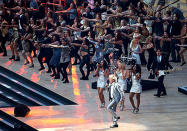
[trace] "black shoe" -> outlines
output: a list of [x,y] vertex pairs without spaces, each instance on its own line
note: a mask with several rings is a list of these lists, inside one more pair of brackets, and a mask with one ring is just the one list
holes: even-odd
[[38,70],[40,71],[45,69],[45,67],[42,67]]
[[89,80],[88,77],[81,77],[80,80]]
[[65,80],[64,76],[63,79],[60,81],[64,81]]
[[118,126],[118,124],[113,124],[113,125],[109,127],[111,128],[117,128]]
[[34,64],[33,64],[29,66],[29,68],[33,68],[34,66]]
[[18,57],[13,61],[20,61],[20,57]]
[[28,60],[26,63],[23,64],[25,65],[29,64],[29,62]]
[[88,76],[86,76],[84,80],[89,80]]
[[7,53],[4,53],[3,56],[7,56]]
[[45,73],[51,73],[52,71],[50,69]]
[[183,64],[182,62],[180,66],[184,66],[182,65],[186,64],[186,62],[183,62]]
[[85,80],[85,77],[81,77],[80,80]]
[[167,94],[168,93],[163,93],[159,96],[166,96]]
[[69,83],[69,80],[67,78],[64,82],[63,80],[63,83]]
[[15,56],[13,54],[13,56],[8,59],[10,60],[15,60]]
[[156,94],[153,95],[159,97],[161,96],[157,94]]
[[55,75],[54,73],[49,76],[53,77],[55,76]]
[[57,75],[53,78],[56,79],[60,79],[60,75]]
[[119,120],[120,118],[120,116],[116,116],[118,117],[114,117],[114,118]]
[[37,53],[36,55],[35,53],[33,57],[37,57]]

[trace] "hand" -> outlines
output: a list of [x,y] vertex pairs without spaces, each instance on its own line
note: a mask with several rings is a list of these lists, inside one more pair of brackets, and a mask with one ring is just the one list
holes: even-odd
[[101,67],[100,66],[100,64],[97,64],[97,68]]

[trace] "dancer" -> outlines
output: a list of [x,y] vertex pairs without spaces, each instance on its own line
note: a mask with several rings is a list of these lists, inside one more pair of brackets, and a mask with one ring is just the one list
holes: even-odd
[[142,65],[141,64],[140,55],[139,55],[142,51],[141,46],[139,44],[139,40],[138,39],[134,39],[131,41],[130,48],[132,52],[132,54],[131,54],[133,58],[137,59],[136,60],[136,64]]
[[[71,43],[71,45],[81,47],[80,52],[80,53],[82,57],[79,68],[82,75],[83,76],[79,79],[82,80],[89,80],[90,68],[90,58],[88,46],[89,46],[89,40],[87,39],[85,39],[81,45],[76,43]],[[85,64],[87,69],[87,74],[85,75],[83,68]]]
[[67,74],[67,70],[66,72],[68,66],[70,62],[70,49],[68,41],[65,37],[63,40],[62,38],[62,44],[63,46],[61,54],[60,64],[60,68],[63,68],[62,72],[61,70],[63,76],[63,80],[62,78],[63,83],[69,83],[69,82]]
[[123,110],[125,106],[124,105],[125,98],[125,94],[124,94],[127,88],[127,79],[128,75],[127,77],[128,73],[126,69],[125,71],[125,64],[120,62],[120,60],[117,61],[118,67],[118,68],[116,72],[115,73],[118,79],[118,83],[120,84],[121,88],[121,89],[123,92],[123,98],[120,104],[120,111],[124,111]]
[[[142,87],[140,82],[141,80],[141,67],[138,65],[134,65],[132,69],[132,73],[129,73],[129,78],[133,79],[132,80],[132,86],[130,92],[129,98],[132,106],[133,108],[133,113],[138,113],[139,111],[140,99],[140,95],[142,91]],[[136,95],[137,103],[137,105],[135,106],[133,98],[135,94]]]
[[116,108],[119,102],[121,102],[123,99],[123,90],[122,92],[121,87],[117,82],[117,77],[113,74],[109,76],[109,85],[110,89],[109,87],[110,92],[109,90],[110,94],[109,92],[110,96],[108,96],[112,98],[112,100],[108,106],[107,108],[108,110],[112,115],[113,124],[114,125],[110,126],[110,128],[114,128],[118,127],[117,121],[119,121],[117,120],[121,118],[118,116],[117,116],[116,112]]
[[102,60],[100,64],[98,62],[97,67],[95,73],[96,76],[98,76],[97,84],[97,88],[99,96],[101,103],[101,104],[100,108],[104,108],[105,106],[105,101],[103,93],[106,83],[107,79],[106,78],[108,77],[109,73],[108,65],[107,65],[106,61]]

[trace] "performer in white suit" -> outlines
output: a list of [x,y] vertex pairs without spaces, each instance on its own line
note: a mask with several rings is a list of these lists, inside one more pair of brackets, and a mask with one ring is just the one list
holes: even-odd
[[109,76],[109,97],[111,97],[111,99],[112,99],[110,104],[109,104],[107,108],[108,110],[112,115],[113,125],[109,127],[111,128],[115,128],[118,127],[117,121],[119,121],[117,120],[121,118],[118,115],[117,117],[116,110],[118,103],[122,101],[123,99],[123,90],[121,90],[121,86],[117,83],[117,79],[115,75],[113,75],[113,74]]

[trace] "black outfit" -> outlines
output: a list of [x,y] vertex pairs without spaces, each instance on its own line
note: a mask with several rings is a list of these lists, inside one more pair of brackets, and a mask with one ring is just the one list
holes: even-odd
[[[90,72],[90,61],[89,48],[87,49],[83,47],[81,47],[81,52],[87,52],[88,54],[83,56],[81,60],[79,68],[82,75],[82,78],[80,78],[84,80],[88,80],[88,79]],[[83,69],[83,68],[86,63],[87,73],[86,77]]]
[[[73,65],[75,65],[79,62],[76,61],[79,60],[80,63],[81,59],[80,56],[78,52],[80,48],[81,47],[76,46],[72,46],[71,48],[70,55],[71,57],[75,57],[75,60]],[[83,42],[78,40],[73,40],[72,44],[73,43],[81,44]]]
[[[156,56],[153,61],[153,63],[152,68],[154,73],[156,70],[165,70],[166,69],[166,65],[167,61],[165,60],[164,56],[160,56],[162,57],[160,62],[160,60],[158,60],[158,56]],[[158,80],[159,84],[156,96],[160,97],[161,93],[166,94],[167,94],[166,91],[163,81],[164,81],[164,75],[160,76],[159,75]]]
[[[124,51],[126,57],[127,55],[128,57],[128,46],[130,42],[129,38],[128,38],[124,36],[123,38],[122,36],[123,40],[122,38],[123,42],[124,49],[125,53]],[[122,32],[127,33],[128,33],[126,30]]]
[[[84,79],[88,79],[90,72],[90,55],[89,54],[84,56],[83,56],[82,60],[81,58],[80,67],[79,68],[82,75],[83,80]],[[87,73],[86,77],[83,69],[83,68],[86,63]]]
[[149,48],[151,49],[147,49],[149,55],[148,60],[147,66],[148,72],[150,70],[151,66],[153,63],[155,56],[156,58],[156,53],[154,49],[155,48]]
[[3,56],[7,56],[7,52],[6,47],[5,45],[7,40],[8,40],[8,34],[7,34],[3,37],[2,35],[2,41],[1,39],[2,44],[1,42],[1,47],[4,53]]
[[[48,72],[52,71],[51,70],[51,68],[49,64],[50,60],[53,55],[53,51],[52,48],[45,48],[41,47],[40,50],[40,52],[38,56],[38,60],[40,64],[42,70],[42,67],[44,69],[43,63],[47,63],[48,68]],[[46,44],[51,42],[50,38],[45,39],[44,37],[44,39],[39,42],[39,43]],[[43,61],[43,59],[45,56],[45,61]]]
[[[175,62],[177,61],[180,62],[180,54],[179,56],[180,47],[178,46],[176,46],[176,44],[180,44],[180,40],[176,39],[172,39],[170,49],[171,49],[171,53],[172,61]],[[170,31],[172,37],[173,35],[177,36],[181,34],[182,25],[180,21],[178,20],[174,21],[172,21],[171,24],[171,29],[170,27],[171,33]],[[175,49],[177,52],[177,57],[176,59],[176,54]]]
[[173,68],[168,61],[169,61],[170,51],[170,41],[163,41],[162,49],[161,47],[162,53],[163,55],[166,60],[166,69],[168,69],[168,66],[171,70]]
[[[155,32],[156,36],[163,36],[164,32],[163,22],[165,22],[161,19],[163,18],[153,18],[153,20],[155,20],[152,26],[153,32],[154,34]],[[156,39],[155,38],[154,42],[156,49],[160,49],[160,40]]]

